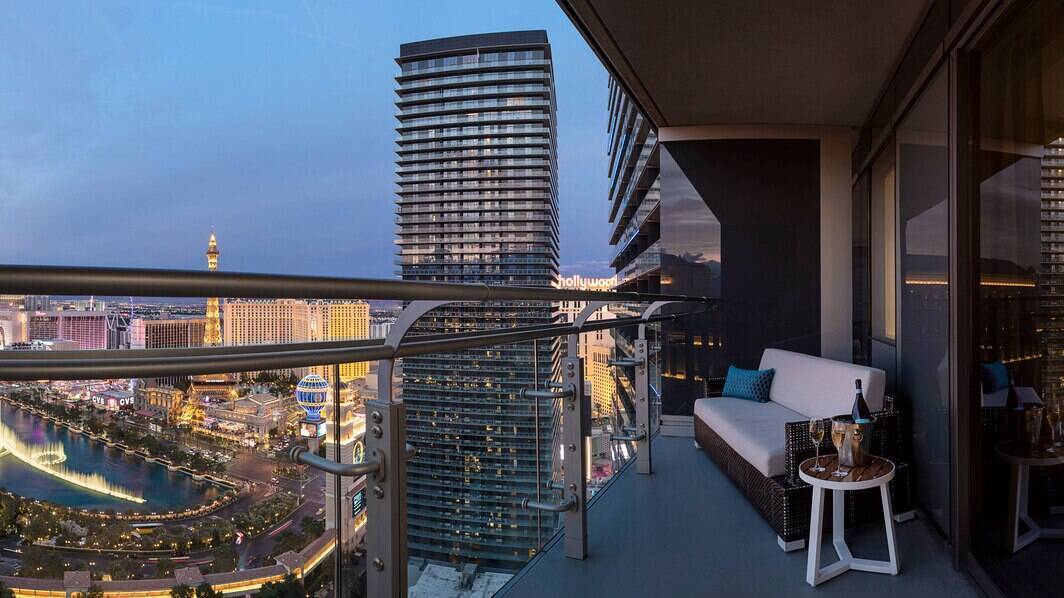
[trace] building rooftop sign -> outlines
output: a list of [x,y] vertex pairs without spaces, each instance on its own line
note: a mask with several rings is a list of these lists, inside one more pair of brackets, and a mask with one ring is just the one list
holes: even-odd
[[618,281],[616,276],[603,278],[585,277],[578,274],[570,276],[563,276],[553,285],[558,288],[567,289],[592,290],[592,289],[603,290],[612,290],[616,285]]

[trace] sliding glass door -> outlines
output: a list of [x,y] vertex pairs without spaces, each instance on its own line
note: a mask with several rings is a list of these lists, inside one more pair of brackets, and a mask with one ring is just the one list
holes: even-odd
[[898,223],[898,253],[897,394],[911,421],[913,458],[918,502],[945,536],[950,536],[950,453],[948,332],[949,328],[949,242],[948,79],[944,67],[924,90],[896,129],[896,156]]
[[[973,443],[972,532],[973,553],[994,582],[1009,597],[1061,596],[1060,566],[1064,559],[1064,532],[1060,506],[1064,504],[1064,447],[1054,447],[1053,425],[1061,413],[1064,383],[1064,0],[1042,0],[1027,3],[1003,21],[977,51],[974,174],[975,210],[979,216],[975,269],[976,287],[973,339],[979,364],[971,364],[979,378],[968,404],[979,423]],[[1005,404],[1019,404],[1013,424]]]

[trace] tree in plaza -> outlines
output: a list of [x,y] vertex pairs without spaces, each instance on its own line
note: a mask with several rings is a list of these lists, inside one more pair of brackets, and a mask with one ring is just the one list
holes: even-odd
[[274,539],[274,546],[271,552],[271,556],[275,557],[289,551],[299,551],[305,544],[304,538],[302,534],[296,534],[290,530],[286,530]]
[[196,598],[223,598],[222,592],[215,590],[208,582],[203,582],[196,588],[195,592]]
[[5,496],[0,496],[0,536],[4,535],[10,527],[14,524],[19,512],[19,499],[14,497]]
[[304,533],[314,538],[321,536],[324,531],[325,525],[323,520],[308,516],[304,516],[301,521],[301,528]]
[[115,560],[111,565],[110,572],[112,579],[119,580],[126,580],[133,579],[136,575],[137,571],[135,562],[128,559]]
[[195,591],[189,586],[182,583],[171,588],[170,593],[171,598],[196,598]]
[[169,558],[164,557],[157,560],[156,567],[158,576],[163,577],[169,577],[173,575],[175,568],[174,562]]
[[239,562],[239,556],[235,548],[231,545],[225,545],[218,548],[214,554],[214,560],[211,564],[211,568],[214,572],[221,573],[231,572],[236,569]]
[[293,575],[289,574],[281,582],[270,582],[262,586],[258,594],[259,598],[306,598],[307,595],[301,583]]
[[38,546],[30,546],[24,549],[22,556],[22,566],[19,571],[19,575],[23,577],[58,578],[63,577],[64,567],[61,557],[54,551]]
[[6,587],[6,585],[2,582],[0,582],[0,598],[14,598],[14,594],[13,591]]
[[32,517],[22,531],[22,535],[30,541],[42,540],[56,536],[59,532],[58,522],[54,518],[38,517]]

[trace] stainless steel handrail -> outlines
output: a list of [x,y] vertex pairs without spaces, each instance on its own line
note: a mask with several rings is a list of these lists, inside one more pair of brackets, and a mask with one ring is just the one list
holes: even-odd
[[306,465],[324,472],[345,477],[359,477],[373,473],[378,473],[383,466],[380,460],[371,460],[355,464],[339,463],[319,456],[309,451],[305,446],[295,446],[287,452],[287,458],[294,463]]
[[646,439],[646,432],[638,432],[640,433],[621,435],[610,435],[610,440],[617,442],[635,442]]
[[521,504],[522,509],[529,509],[553,512],[566,512],[572,510],[577,506],[578,502],[573,496],[559,503],[551,503],[540,501],[535,501],[527,499],[522,499]]
[[529,301],[590,300],[648,302],[660,300],[705,303],[711,302],[705,297],[536,287],[498,286],[483,284],[448,283],[379,279],[326,277],[182,270],[45,266],[0,265],[0,294],[113,295],[122,296],[279,298],[338,299],[489,301]]
[[[296,445],[282,455],[293,463],[305,465],[335,475],[346,477],[359,477],[370,474],[375,474],[384,470],[384,464],[378,459],[355,464],[348,464],[340,463],[323,458],[312,452],[308,448]],[[406,460],[413,459],[417,453],[416,447],[406,444]]]
[[526,388],[521,388],[518,395],[520,399],[549,400],[555,400],[570,397],[572,394],[572,390],[564,391],[535,390]]

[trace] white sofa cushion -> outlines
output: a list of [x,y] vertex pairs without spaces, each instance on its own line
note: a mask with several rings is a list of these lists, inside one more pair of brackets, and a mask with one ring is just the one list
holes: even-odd
[[774,402],[761,403],[753,401],[728,397],[696,399],[693,414],[707,425],[736,452],[768,478],[785,474],[785,423],[806,420],[803,415]]
[[882,410],[885,382],[885,372],[879,369],[821,358],[778,349],[765,349],[758,369],[762,370],[771,368],[775,370],[770,391],[771,400],[803,416],[823,418],[850,413],[855,393],[854,381],[861,378],[864,397],[872,412]]

